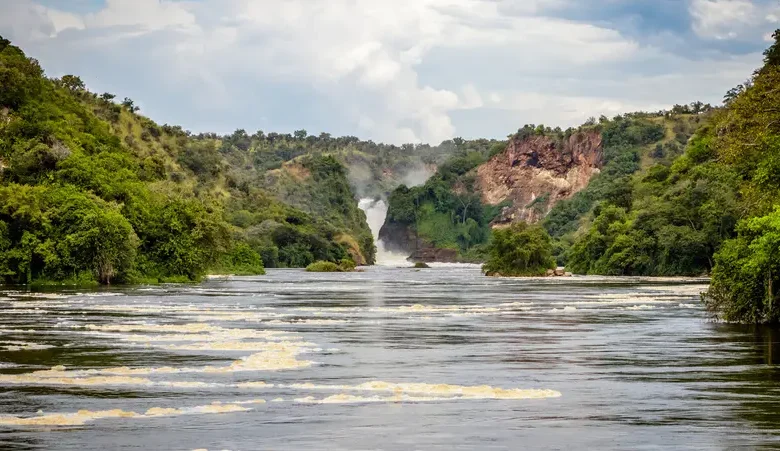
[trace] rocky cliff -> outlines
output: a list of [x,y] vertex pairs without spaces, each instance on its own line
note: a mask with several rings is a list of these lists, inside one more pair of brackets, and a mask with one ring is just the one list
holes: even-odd
[[498,154],[476,169],[477,178],[476,186],[482,197],[483,202],[493,205],[511,202],[493,222],[493,226],[502,226],[517,221],[536,222],[542,219],[557,202],[570,197],[587,186],[592,177],[599,173],[603,163],[602,138],[600,133],[591,130],[577,132],[566,138],[559,139],[552,137],[539,135],[512,139],[504,152]]
[[440,166],[438,171],[422,186],[413,188],[399,187],[389,197],[388,215],[379,235],[386,249],[407,254],[414,261],[472,261],[481,259],[492,228],[505,226],[517,221],[536,222],[542,219],[556,203],[571,196],[587,187],[591,178],[599,172],[603,164],[602,137],[600,132],[587,128],[565,132],[524,127],[509,142],[493,144],[489,149],[472,150],[463,148],[452,158]]

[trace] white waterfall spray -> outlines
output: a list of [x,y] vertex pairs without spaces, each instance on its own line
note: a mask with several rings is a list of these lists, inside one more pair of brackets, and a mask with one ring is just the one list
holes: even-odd
[[377,247],[376,264],[384,266],[400,266],[398,265],[408,266],[407,256],[403,254],[389,251],[385,249],[383,241],[379,240],[379,232],[385,220],[387,214],[388,208],[387,204],[382,200],[376,200],[372,198],[364,198],[359,201],[358,207],[365,212],[368,224],[370,228]]

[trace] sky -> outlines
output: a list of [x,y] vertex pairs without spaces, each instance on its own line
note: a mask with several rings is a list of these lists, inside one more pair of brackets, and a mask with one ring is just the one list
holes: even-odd
[[774,29],[780,28],[780,0],[401,0],[1,0],[0,5],[0,34],[40,61],[48,76],[79,75],[91,91],[132,98],[144,114],[157,122],[181,126],[194,132],[230,133],[235,130],[289,133],[302,128],[313,134],[351,135],[388,143],[424,142],[434,144],[450,138],[504,138],[527,123],[566,127],[579,125],[588,118],[640,110],[653,111],[697,100],[718,105],[727,90],[747,79],[759,65]]

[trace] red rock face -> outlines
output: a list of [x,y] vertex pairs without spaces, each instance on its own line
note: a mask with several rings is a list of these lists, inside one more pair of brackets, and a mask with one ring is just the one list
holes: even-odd
[[505,151],[497,155],[477,169],[477,184],[484,202],[494,205],[510,200],[512,205],[505,208],[499,218],[494,221],[494,226],[498,227],[518,221],[533,223],[543,219],[554,205],[559,201],[570,197],[587,186],[591,178],[598,173],[603,164],[602,142],[600,133],[593,131],[574,133],[568,140],[559,143],[553,138],[545,136],[534,136],[522,139],[512,139]]

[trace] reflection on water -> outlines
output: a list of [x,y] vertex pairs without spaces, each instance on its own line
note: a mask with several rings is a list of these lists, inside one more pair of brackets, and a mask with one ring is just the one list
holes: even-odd
[[43,294],[0,289],[0,449],[258,449],[515,449],[521,444],[534,449],[694,449],[769,448],[779,445],[778,423],[780,338],[776,329],[711,323],[697,300],[707,281],[698,279],[623,279],[613,278],[499,279],[483,277],[474,266],[445,265],[422,271],[377,266],[362,273],[316,274],[295,270],[271,270],[267,276],[213,280],[200,285],[115,288],[86,293],[67,291]]

